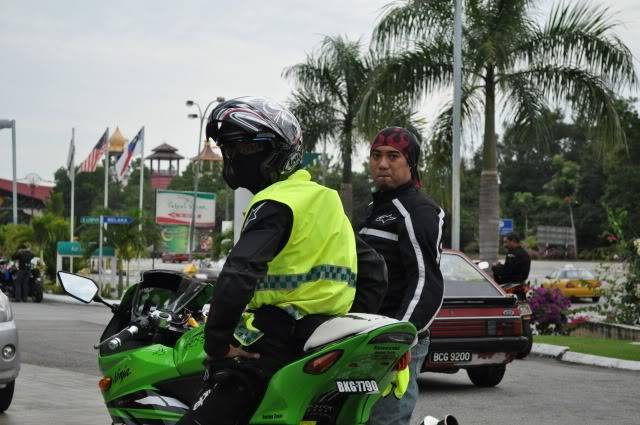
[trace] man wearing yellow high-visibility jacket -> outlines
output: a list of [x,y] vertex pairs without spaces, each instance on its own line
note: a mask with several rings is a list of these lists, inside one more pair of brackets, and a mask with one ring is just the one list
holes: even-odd
[[280,104],[263,98],[243,97],[221,103],[213,110],[207,125],[207,137],[216,141],[224,156],[223,177],[231,188],[245,187],[254,194],[246,213],[240,238],[230,253],[216,284],[205,331],[205,347],[209,360],[209,374],[214,373],[221,360],[239,357],[253,360],[254,373],[224,382],[208,379],[192,407],[179,424],[229,423],[247,423],[261,400],[271,376],[284,365],[302,356],[304,342],[317,326],[331,316],[347,314],[352,306],[356,290],[357,260],[355,235],[336,192],[311,181],[309,172],[300,169],[302,156],[301,129],[295,117]]

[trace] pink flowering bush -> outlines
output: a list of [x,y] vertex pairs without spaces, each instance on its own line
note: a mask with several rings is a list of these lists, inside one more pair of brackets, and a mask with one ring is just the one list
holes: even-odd
[[581,325],[590,321],[588,316],[582,315],[575,315],[577,316],[570,317],[569,320],[567,330],[566,328],[567,333],[569,333],[576,329]]
[[565,333],[567,328],[569,308],[571,304],[569,298],[563,296],[558,288],[549,289],[539,287],[534,290],[529,302],[532,312],[532,324],[534,324],[538,333],[543,334],[560,334]]

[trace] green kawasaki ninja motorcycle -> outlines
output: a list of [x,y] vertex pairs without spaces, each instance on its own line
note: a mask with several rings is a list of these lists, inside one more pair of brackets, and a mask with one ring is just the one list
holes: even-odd
[[[144,273],[142,281],[128,289],[119,306],[109,305],[97,295],[98,287],[91,279],[59,271],[58,278],[67,294],[86,303],[94,301],[108,305],[114,313],[95,349],[99,349],[99,367],[103,375],[99,386],[114,424],[139,425],[174,424],[186,412],[201,387],[204,368],[204,325],[214,284],[171,271],[153,270]],[[381,316],[364,314],[350,314],[329,320],[318,327],[305,344],[306,356],[280,370],[272,377],[265,396],[250,423],[259,424],[321,425],[326,424],[366,424],[372,406],[394,379],[396,365],[406,361],[417,331],[412,324]],[[452,417],[447,424],[455,423]]]

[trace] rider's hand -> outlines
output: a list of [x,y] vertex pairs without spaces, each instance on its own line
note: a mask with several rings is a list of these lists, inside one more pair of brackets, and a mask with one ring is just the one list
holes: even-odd
[[229,345],[229,350],[225,356],[223,357],[228,358],[232,358],[237,357],[251,359],[257,359],[261,356],[257,353],[252,353],[245,351],[241,348],[233,346],[234,345]]

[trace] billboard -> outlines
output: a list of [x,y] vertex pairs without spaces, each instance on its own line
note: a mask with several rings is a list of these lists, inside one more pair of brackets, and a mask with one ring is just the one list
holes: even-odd
[[[184,253],[188,252],[188,238],[189,226],[172,225],[170,226],[162,226],[161,231],[162,240],[159,249],[162,253]],[[212,229],[206,228],[196,228],[195,242],[193,248],[194,252],[210,253],[213,246],[213,238]]]
[[[194,192],[188,191],[175,191],[158,189],[156,192],[156,223],[162,225],[190,225],[193,211]],[[216,197],[215,193],[199,192],[198,193],[195,227],[215,227],[215,205]]]

